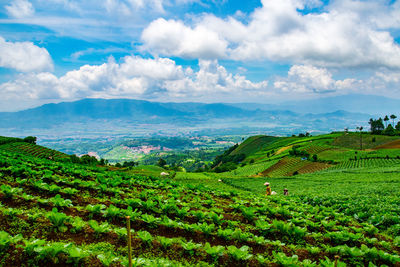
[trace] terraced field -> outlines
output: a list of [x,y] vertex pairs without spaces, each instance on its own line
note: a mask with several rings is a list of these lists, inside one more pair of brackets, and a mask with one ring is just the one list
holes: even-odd
[[52,159],[57,160],[64,159],[69,157],[70,156],[61,152],[44,147],[29,143],[23,142],[12,142],[10,143],[5,143],[7,144],[0,145],[0,150],[9,151],[9,152],[18,153],[26,155],[31,156],[42,158],[47,158],[51,157]]
[[20,155],[0,150],[0,266],[18,266],[24,263],[41,266],[126,266],[128,262],[126,215],[131,224],[133,263],[139,266],[172,266],[193,265],[210,266],[214,265],[227,266],[318,266],[369,265],[399,265],[399,239],[382,235],[377,228],[370,224],[357,222],[354,218],[322,204],[315,206],[298,202],[295,198],[278,196],[267,198],[262,196],[234,191],[223,191],[202,186],[184,186],[165,179],[108,171],[103,168],[83,166]]
[[346,161],[339,164],[331,168],[334,169],[341,169],[345,170],[357,168],[375,168],[393,166],[400,165],[400,159],[389,159],[382,158],[378,159],[363,159]]

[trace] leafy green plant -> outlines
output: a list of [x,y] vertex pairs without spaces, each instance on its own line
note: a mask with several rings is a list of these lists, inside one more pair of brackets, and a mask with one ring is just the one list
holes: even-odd
[[91,254],[87,251],[83,249],[79,248],[75,246],[70,243],[65,246],[65,250],[68,256],[67,264],[68,263],[74,263],[72,264],[77,265],[80,263]]
[[0,252],[3,251],[7,250],[10,244],[14,244],[18,242],[22,239],[22,236],[20,235],[12,236],[8,233],[4,231],[0,231]]
[[225,248],[224,247],[220,245],[216,246],[211,246],[210,243],[206,242],[204,246],[204,250],[205,250],[207,254],[209,254],[211,258],[215,261],[224,254],[225,250]]
[[256,213],[257,209],[253,207],[242,207],[241,209],[243,217],[248,221],[251,222],[253,222],[256,217]]
[[113,205],[111,204],[107,209],[103,211],[103,216],[110,220],[111,219],[116,218],[121,214],[121,210]]
[[104,254],[99,254],[97,257],[104,266],[109,266],[113,263],[120,260],[119,259],[119,258],[113,254],[111,253],[106,253]]
[[141,217],[144,222],[151,228],[155,228],[157,227],[159,222],[160,222],[160,219],[153,216],[149,214],[143,214]]
[[63,188],[61,191],[62,193],[70,195],[75,195],[78,191],[77,189],[68,187],[67,188]]
[[119,239],[124,240],[127,238],[127,229],[124,227],[120,228],[118,228],[113,231],[118,235],[118,237]]
[[92,218],[93,218],[93,215],[98,215],[102,214],[104,210],[107,207],[103,204],[98,204],[94,205],[88,204],[86,207],[86,209],[89,213],[89,217]]
[[94,230],[96,237],[98,237],[102,234],[107,233],[111,230],[110,225],[106,222],[100,224],[96,221],[94,220],[90,220],[88,223],[89,226]]
[[142,242],[149,246],[151,245],[153,238],[153,237],[149,232],[145,231],[138,231],[137,234],[140,240],[141,238]]
[[62,254],[60,253],[65,253],[65,243],[57,242],[53,242],[55,243],[51,243],[40,246],[35,247],[34,250],[37,254],[37,258],[40,260],[48,259],[49,261],[50,259],[53,264],[57,264],[59,261],[58,255]]
[[249,247],[247,246],[243,246],[240,248],[238,248],[234,246],[229,246],[228,245],[227,250],[228,255],[229,255],[236,260],[240,261],[241,260],[247,260],[251,258],[252,256],[251,252],[250,254],[249,251]]
[[182,248],[190,255],[193,256],[195,254],[195,250],[203,246],[201,244],[193,243],[192,241],[186,242],[187,241],[182,241],[181,244]]
[[160,237],[159,235],[158,240],[163,248],[166,249],[170,247],[174,242],[174,240],[173,239],[161,236]]
[[71,223],[72,227],[71,232],[76,233],[82,231],[83,229],[87,224],[82,218],[78,217],[74,217]]
[[2,192],[5,196],[5,198],[13,198],[14,195],[17,195],[22,192],[22,189],[20,188],[14,188],[8,185],[4,185],[4,184],[0,186],[1,193]]
[[64,199],[59,195],[61,194],[58,194],[54,197],[49,199],[50,202],[56,207],[71,207],[72,205],[72,201],[69,199]]
[[30,240],[23,239],[24,244],[23,249],[24,247],[24,252],[29,256],[33,256],[36,252],[35,253],[35,248],[43,246],[46,243],[45,240],[37,239],[28,239]]
[[46,216],[48,218],[55,228],[57,230],[61,232],[66,232],[68,229],[68,227],[64,224],[72,219],[70,217],[63,213],[59,212],[58,212],[57,208],[53,208],[52,211],[47,213]]
[[282,266],[293,267],[299,266],[300,264],[300,262],[297,255],[292,255],[291,257],[287,256],[286,255],[285,253],[281,252],[275,253],[277,252],[273,251],[273,255],[275,259],[275,262]]

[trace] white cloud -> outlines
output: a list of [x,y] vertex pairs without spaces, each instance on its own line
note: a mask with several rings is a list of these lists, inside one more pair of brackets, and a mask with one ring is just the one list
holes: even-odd
[[168,56],[172,55],[187,58],[199,58],[203,59],[218,58],[224,58],[227,47],[227,42],[219,38],[218,34],[207,29],[207,27],[200,25],[193,28],[187,27],[181,21],[167,20],[161,18],[152,22],[143,32],[141,38],[145,44],[144,48],[148,50]]
[[107,98],[120,98],[120,97],[164,100],[182,98],[193,100],[218,95],[232,95],[239,96],[243,93],[255,94],[260,93],[267,89],[268,82],[264,81],[255,84],[243,76],[230,73],[216,61],[203,60],[199,62],[199,69],[196,73],[190,68],[185,69],[178,65],[173,60],[166,58],[147,59],[133,56],[126,56],[121,63],[117,63],[113,58],[101,65],[85,65],[77,70],[70,71],[59,78],[50,73],[28,74],[18,76],[16,80],[1,84],[0,89],[4,102],[14,98],[23,101],[34,99],[53,99],[72,100],[90,97]]
[[5,8],[6,9],[8,14],[13,17],[16,18],[22,18],[31,16],[34,14],[35,10],[32,4],[27,0],[13,0],[10,5],[6,5]]
[[53,64],[50,56],[48,52],[45,48],[41,48],[37,46],[30,42],[7,42],[0,35],[0,67],[11,68],[24,72],[34,71],[53,70]]
[[[143,31],[142,38],[145,47],[150,51],[161,55],[176,56],[192,58],[210,56],[207,58],[223,58],[227,56],[232,59],[244,61],[251,60],[270,60],[298,64],[308,64],[323,67],[381,67],[400,68],[400,48],[386,27],[399,27],[400,4],[396,3],[392,5],[385,2],[369,1],[333,1],[323,9],[323,12],[303,14],[299,11],[307,7],[321,6],[321,1],[289,0],[262,0],[263,7],[257,9],[251,14],[247,23],[243,23],[232,17],[224,19],[218,18],[212,15],[205,15],[196,20],[193,25],[185,25],[180,21],[159,19],[153,22]],[[389,12],[390,18],[384,17],[384,12]],[[215,48],[210,51],[210,44]],[[370,7],[367,14],[367,9],[362,6]],[[203,34],[198,30],[204,28]],[[198,39],[202,40],[190,42]]]
[[290,68],[287,78],[278,78],[274,83],[274,87],[284,92],[307,93],[319,93],[336,92],[346,90],[351,90],[357,81],[354,79],[334,80],[331,73],[327,69],[323,68],[318,68],[313,66],[307,65],[295,65]]

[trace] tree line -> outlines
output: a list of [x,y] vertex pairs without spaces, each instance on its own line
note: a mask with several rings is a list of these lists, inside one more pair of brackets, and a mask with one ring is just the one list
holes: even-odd
[[[399,120],[395,126],[395,120],[397,116],[393,114],[389,116],[387,114],[382,120],[381,116],[379,119],[375,119],[375,120],[371,118],[369,121],[370,126],[370,130],[372,134],[383,135],[387,135],[391,136],[400,135],[400,122]],[[391,121],[389,120],[392,120],[392,124],[387,122]]]

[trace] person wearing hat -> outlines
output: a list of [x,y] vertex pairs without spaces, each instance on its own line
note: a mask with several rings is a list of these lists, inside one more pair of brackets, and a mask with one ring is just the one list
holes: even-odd
[[271,189],[270,184],[271,183],[267,182],[263,184],[266,186],[266,194],[267,196],[272,194],[272,190]]
[[284,188],[284,195],[287,196],[289,195],[288,190],[287,188]]

